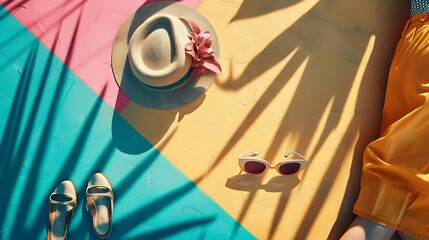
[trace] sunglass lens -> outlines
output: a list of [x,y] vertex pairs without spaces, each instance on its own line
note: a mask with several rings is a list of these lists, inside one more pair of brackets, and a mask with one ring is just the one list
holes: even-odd
[[279,171],[281,174],[288,175],[293,174],[299,171],[300,167],[300,164],[298,163],[287,163],[279,167]]
[[257,162],[246,162],[245,165],[245,171],[252,174],[258,174],[263,173],[266,167],[263,163]]

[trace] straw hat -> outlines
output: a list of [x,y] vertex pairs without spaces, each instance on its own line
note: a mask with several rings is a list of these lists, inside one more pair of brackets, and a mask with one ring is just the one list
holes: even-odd
[[130,16],[126,20],[120,28],[114,42],[112,52],[112,67],[116,82],[125,94],[134,101],[145,106],[158,109],[171,109],[180,107],[189,103],[205,93],[212,83],[217,73],[220,73],[221,69],[215,58],[219,58],[219,45],[217,36],[213,27],[207,19],[195,9],[176,2],[155,2],[141,7]]

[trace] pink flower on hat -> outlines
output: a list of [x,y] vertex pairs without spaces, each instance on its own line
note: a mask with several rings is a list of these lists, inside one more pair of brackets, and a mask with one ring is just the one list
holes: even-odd
[[222,71],[220,65],[215,58],[213,49],[210,47],[212,43],[211,36],[209,31],[205,31],[201,32],[200,27],[193,21],[180,18],[184,24],[190,28],[191,32],[188,36],[191,41],[185,46],[185,52],[193,58],[192,64],[191,65],[194,69],[196,74],[204,74],[207,68],[208,69],[216,73],[220,73]]

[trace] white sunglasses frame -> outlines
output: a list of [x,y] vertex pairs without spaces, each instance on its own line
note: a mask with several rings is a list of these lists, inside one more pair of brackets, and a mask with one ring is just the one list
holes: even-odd
[[[302,158],[300,159],[291,159],[278,162],[276,165],[272,165],[267,161],[263,159],[254,157],[259,154],[259,152],[253,151],[248,151],[239,155],[238,159],[241,170],[248,174],[257,175],[264,173],[268,168],[272,168],[276,169],[279,174],[284,175],[293,175],[298,173],[304,169],[308,163],[308,160],[300,154],[296,152],[288,152],[284,154],[285,159],[287,157],[292,154],[297,155]],[[263,172],[259,173],[251,173],[245,170],[245,163],[251,161],[252,161],[261,163],[265,165],[266,167]],[[296,163],[300,164],[300,167],[297,172],[296,172],[292,174],[284,174],[279,171],[280,166],[281,166],[290,163]]]

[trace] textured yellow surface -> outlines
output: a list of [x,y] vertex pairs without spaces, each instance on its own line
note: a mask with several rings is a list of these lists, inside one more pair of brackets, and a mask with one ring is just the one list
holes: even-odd
[[[131,102],[121,114],[172,162],[230,214],[259,239],[337,239],[352,219],[351,209],[358,193],[362,152],[366,145],[378,135],[383,98],[389,64],[408,12],[407,1],[369,0],[322,0],[318,1],[254,0],[204,0],[198,9],[211,21],[218,34],[221,48],[220,62],[223,68],[223,72],[204,96],[187,106],[172,110],[156,110],[143,107]],[[273,169],[260,176],[250,176],[240,172],[237,160],[238,154],[249,150],[260,151],[261,157],[272,163],[283,159],[283,153],[290,151],[300,152],[310,161],[307,169],[295,176],[280,176]]]

